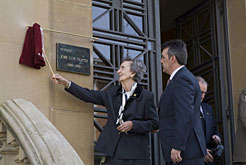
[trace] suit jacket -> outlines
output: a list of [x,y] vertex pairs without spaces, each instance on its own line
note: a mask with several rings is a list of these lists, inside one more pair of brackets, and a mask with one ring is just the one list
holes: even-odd
[[185,67],[183,67],[175,74],[173,78],[169,83],[163,93],[160,99],[159,106],[160,132],[159,132],[162,148],[162,150],[165,161],[170,162],[171,160],[171,149],[173,148],[181,151],[181,156],[183,160],[201,157],[206,154],[206,147],[205,140],[201,124],[200,118],[200,114],[201,94],[199,85],[196,79],[192,73]]
[[72,82],[70,87],[65,90],[83,101],[105,106],[108,114],[108,119],[106,124],[96,144],[95,149],[97,151],[105,154],[108,156],[124,159],[150,159],[149,144],[149,132],[158,129],[159,125],[158,119],[158,115],[156,111],[153,99],[154,98],[153,93],[146,90],[138,86],[133,94],[127,101],[125,107],[123,118],[124,121],[133,121],[133,126],[132,130],[128,132],[128,134],[118,132],[116,122],[118,114],[119,109],[122,101],[122,87],[116,85],[110,87],[103,91],[99,91],[91,90],[81,87]]
[[215,147],[215,144],[213,142],[212,136],[215,135],[219,136],[221,139],[221,136],[218,131],[217,126],[217,124],[214,118],[212,107],[208,104],[203,102],[201,104],[203,111],[203,113],[205,121],[205,125],[206,129],[205,133],[206,147],[209,149],[211,149]]
[[234,160],[233,158],[234,163],[241,163],[246,162],[246,145],[245,141],[246,133],[246,89],[243,89],[241,92],[238,103],[238,111],[237,128],[235,137],[234,150]]

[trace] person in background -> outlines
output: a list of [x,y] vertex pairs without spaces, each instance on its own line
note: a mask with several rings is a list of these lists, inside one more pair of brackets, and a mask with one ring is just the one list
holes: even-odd
[[206,146],[200,118],[200,110],[201,94],[199,85],[195,77],[185,66],[187,62],[187,53],[186,44],[180,40],[172,40],[163,44],[161,49],[162,51],[161,61],[164,72],[170,75],[167,85],[159,101],[159,116],[160,124],[159,133],[163,155],[167,165],[179,164],[180,165],[204,165],[204,157],[206,154]]
[[211,150],[216,147],[217,144],[221,143],[221,138],[217,128],[217,124],[215,118],[214,120],[213,110],[211,106],[203,101],[207,92],[208,84],[202,77],[198,76],[195,78],[197,78],[201,91],[201,100],[200,113],[200,117],[204,133],[205,137],[207,150],[207,154],[204,159],[206,165],[213,165],[214,163],[214,159],[212,155]]
[[106,155],[107,163],[109,165],[150,165],[149,133],[155,130],[158,130],[159,126],[158,115],[155,108],[153,93],[141,87],[139,83],[143,76],[146,68],[142,61],[137,59],[131,59],[130,57],[126,57],[122,62],[118,71],[120,85],[112,85],[103,91],[91,90],[81,87],[57,74],[52,77],[52,80],[57,84],[64,85],[66,91],[78,98],[86,102],[104,106],[106,107],[108,115],[108,120],[95,146],[95,150]]

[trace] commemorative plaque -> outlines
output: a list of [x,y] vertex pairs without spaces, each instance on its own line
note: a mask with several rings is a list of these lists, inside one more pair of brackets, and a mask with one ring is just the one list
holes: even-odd
[[57,43],[56,46],[57,52],[56,50],[57,58],[57,70],[58,70],[77,73],[84,74],[90,75],[90,49],[88,48],[81,47],[70,45],[59,43]]

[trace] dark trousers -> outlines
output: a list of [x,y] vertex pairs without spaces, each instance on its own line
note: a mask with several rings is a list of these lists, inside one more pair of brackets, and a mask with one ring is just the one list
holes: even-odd
[[166,165],[204,165],[204,157],[201,157],[192,159],[183,160],[180,162],[179,163],[167,162]]
[[107,165],[150,165],[150,160],[148,159],[119,159],[111,157],[107,157],[106,159]]

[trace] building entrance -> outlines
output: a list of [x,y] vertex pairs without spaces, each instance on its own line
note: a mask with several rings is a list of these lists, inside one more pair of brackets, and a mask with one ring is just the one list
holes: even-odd
[[[147,68],[147,72],[140,84],[145,88],[154,92],[160,91],[156,82],[161,82],[161,68],[157,72],[157,67],[160,66],[160,43],[159,20],[159,9],[158,11],[159,5],[158,1],[148,0],[92,0],[93,36],[99,38],[99,40],[94,42],[93,49],[94,82],[94,89],[101,90],[105,90],[108,86],[119,83],[118,80],[117,70],[119,69],[121,60],[127,56],[143,60]],[[95,136],[95,143],[105,124],[107,119],[107,110],[103,107],[94,106],[94,116]],[[154,165],[156,159],[158,159],[159,146],[157,142],[157,135],[149,134],[150,138],[151,160]],[[98,164],[100,161],[103,162],[103,155],[100,153],[95,153],[95,164]],[[158,100],[158,96],[155,94],[155,100]]]
[[[176,38],[181,39],[186,42],[188,51],[188,59],[187,68],[196,76],[201,76],[209,83],[208,91],[204,100],[213,107],[214,112],[219,130],[222,135],[222,140],[225,147],[225,151],[222,160],[217,162],[217,164],[231,164],[231,147],[233,140],[233,131],[234,133],[232,102],[231,94],[230,75],[227,70],[229,68],[226,57],[224,53],[223,38],[224,34],[222,32],[227,25],[223,24],[224,15],[223,14],[223,1],[216,0],[206,1],[184,1],[186,2],[164,0],[160,2],[161,15],[161,26],[162,42]],[[163,83],[168,79],[168,75],[163,75]],[[175,6],[177,11],[176,11],[170,6]]]
[[[229,72],[228,59],[225,52],[225,45],[223,38],[226,32],[224,22],[224,8],[225,0],[211,0],[207,1],[201,0],[188,0],[184,1],[176,0],[162,0],[158,1],[152,0],[92,0],[93,36],[100,39],[93,44],[94,87],[94,89],[104,90],[109,86],[113,84],[119,84],[118,80],[117,71],[120,65],[120,61],[127,56],[142,59],[148,68],[141,85],[155,93],[156,104],[157,104],[169,75],[162,74],[160,61],[161,55],[160,44],[171,39],[179,38],[183,40],[187,43],[189,56],[187,66],[195,75],[204,77],[209,84],[208,92],[205,101],[212,105],[219,129],[222,134],[225,150],[221,164],[230,164],[231,160],[231,149],[234,129],[233,122],[233,112],[231,100],[231,88]],[[107,110],[103,107],[94,106],[95,143],[107,119]],[[154,165],[164,164],[157,135],[150,134],[151,162]],[[95,153],[95,164],[99,164],[100,161],[103,162],[103,156],[99,153]]]

